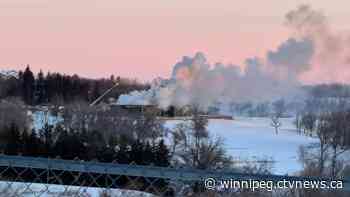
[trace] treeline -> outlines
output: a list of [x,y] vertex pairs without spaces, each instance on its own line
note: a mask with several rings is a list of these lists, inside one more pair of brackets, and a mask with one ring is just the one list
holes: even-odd
[[[269,102],[268,101],[262,102],[253,102],[249,101],[243,102],[232,102],[227,106],[226,106],[228,111],[237,116],[258,117],[269,117],[277,113],[280,117],[290,117],[296,109],[295,106],[298,103],[294,101],[288,101],[282,98]],[[219,108],[211,108],[210,107],[209,112],[217,113],[219,110]]]
[[105,91],[113,86],[117,81],[120,85],[112,91],[109,96],[118,99],[119,95],[127,93],[133,90],[142,90],[150,87],[146,84],[141,84],[134,80],[122,79],[113,75],[108,78],[100,79],[94,79],[82,78],[77,75],[68,75],[57,73],[49,73],[44,74],[41,70],[36,76],[31,70],[28,65],[24,71],[19,71],[17,79],[13,77],[5,78],[0,78],[0,98],[13,97],[20,97],[27,105],[49,104],[61,105],[75,101],[81,101],[92,102]]
[[306,135],[316,137],[319,142],[317,146],[305,148],[301,149],[301,160],[306,167],[307,175],[328,176],[334,178],[340,178],[344,175],[344,171],[348,168],[343,160],[343,156],[350,148],[350,107],[348,97],[337,93],[332,93],[332,99],[317,97],[312,97],[306,100],[304,106],[303,110],[299,111],[296,117],[295,122],[296,127],[299,132]]
[[346,84],[332,83],[334,84],[326,84],[312,85],[304,86],[303,89],[306,90],[309,96],[317,98],[338,98],[340,97],[345,98],[349,98],[350,96],[350,85]]
[[[27,114],[27,109],[22,105],[20,100],[13,101],[0,100],[0,153],[8,155],[17,155],[48,158],[57,158],[69,160],[75,160],[94,161],[110,163],[146,165],[151,165],[165,167],[170,166],[171,154],[162,137],[166,131],[159,120],[154,115],[150,114],[143,118],[130,114],[126,111],[107,111],[99,106],[90,106],[86,103],[80,101],[69,105],[61,113],[65,120],[54,125],[44,124],[41,128],[35,129],[30,129],[32,122]],[[98,179],[91,181],[91,177],[87,174],[79,174],[79,180],[77,180],[75,175],[55,171],[59,176],[61,183],[82,185],[88,182],[92,184],[96,187],[109,187],[126,188],[133,184],[141,185],[140,189],[149,187],[150,182],[142,178],[135,180],[131,180],[125,177],[114,177],[117,181],[112,183],[104,173]],[[23,181],[34,182],[48,183],[47,177],[39,175],[42,171],[37,169],[22,173]],[[1,167],[2,176],[4,180],[13,180],[17,178],[17,174],[11,170]],[[152,184],[153,188],[159,191],[166,189],[168,182],[163,180]],[[19,171],[24,170],[16,168]]]
[[6,101],[0,101],[0,152],[9,155],[19,155],[39,157],[49,157],[53,158],[58,157],[64,159],[73,159],[77,158],[88,161],[92,160],[96,160],[104,162],[110,162],[114,161],[126,164],[133,163],[141,165],[169,166],[170,162],[170,154],[168,149],[161,137],[164,135],[165,130],[161,123],[156,117],[151,114],[142,119],[138,116],[131,116],[127,112],[111,111],[106,111],[98,107],[89,107],[86,103],[83,107],[81,103],[70,106],[69,109],[62,112],[66,120],[53,126],[42,122],[43,127],[39,129],[30,129],[31,121],[28,116],[25,108],[22,108],[20,104]]
[[[88,103],[78,102],[67,105],[60,113],[64,119],[53,127],[46,124],[38,130],[30,129],[19,122],[27,122],[26,110],[16,103],[2,101],[0,105],[0,151],[7,155],[21,155],[25,156],[59,158],[63,159],[108,162],[115,162],[123,164],[151,165],[165,167],[171,166],[176,167],[190,167],[200,169],[221,169],[233,167],[232,158],[227,155],[220,138],[211,138],[207,129],[208,120],[196,114],[192,121],[177,125],[171,130],[165,127],[162,120],[156,117],[156,114],[148,113],[141,115],[122,110],[107,110],[99,106],[89,106]],[[168,189],[169,181],[161,180],[152,185],[159,191]],[[115,183],[115,187],[122,188],[130,184],[130,180],[124,178]],[[189,185],[190,191],[205,191],[201,184],[195,183]],[[147,188],[148,181],[141,178],[132,183],[143,185]],[[90,178],[83,175],[76,183],[80,184],[85,182]],[[63,175],[62,180],[68,184],[71,179],[70,175]],[[7,171],[3,175],[11,179],[16,176]],[[27,181],[32,181],[35,174],[29,172]],[[99,186],[105,186],[105,179],[97,180]],[[45,181],[46,176],[35,180]],[[163,142],[166,138],[170,139],[167,143]],[[11,111],[12,116],[6,116]],[[6,117],[3,121],[1,117]]]
[[[350,85],[346,84],[333,83],[331,84],[305,85],[300,88],[299,96],[297,99],[293,99],[275,98],[275,100],[254,102],[249,101],[237,102],[232,102],[226,106],[227,111],[237,116],[260,117],[269,117],[277,113],[281,113],[281,117],[289,117],[293,116],[297,113],[304,110],[305,107],[309,108],[312,107],[316,110],[323,111],[335,111],[339,110],[344,109],[344,106],[339,105],[339,101],[340,102],[347,107],[350,107]],[[212,107],[208,109],[210,113],[217,113],[220,109],[217,107]]]
[[155,143],[145,142],[138,140],[130,141],[124,136],[112,138],[109,143],[105,145],[102,134],[98,131],[92,132],[69,132],[65,129],[59,126],[55,127],[47,125],[37,133],[34,131],[29,132],[26,130],[21,131],[19,127],[14,122],[9,125],[2,128],[1,133],[1,140],[2,142],[0,148],[2,153],[9,155],[18,155],[40,157],[60,158],[69,160],[78,159],[88,161],[96,160],[103,162],[115,162],[123,164],[128,164],[132,163],[140,165],[148,165],[163,166],[165,167],[170,165],[170,157],[169,150],[162,139]]
[[[231,159],[223,148],[221,139],[211,138],[207,129],[208,120],[196,113],[191,121],[177,125],[172,129],[165,127],[163,120],[157,118],[156,114],[149,112],[142,114],[135,114],[126,110],[109,110],[99,106],[90,106],[86,103],[78,102],[68,105],[60,112],[61,120],[53,126],[43,123],[36,122],[35,124],[43,125],[30,130],[28,125],[33,122],[28,120],[27,111],[16,103],[1,101],[0,106],[0,151],[11,155],[20,154],[29,156],[52,157],[59,157],[65,159],[72,159],[77,158],[85,160],[97,160],[105,162],[116,161],[120,163],[133,163],[145,165],[169,166],[171,159],[177,165],[183,165],[201,169],[227,168],[231,166]],[[162,139],[170,139],[166,145]]]

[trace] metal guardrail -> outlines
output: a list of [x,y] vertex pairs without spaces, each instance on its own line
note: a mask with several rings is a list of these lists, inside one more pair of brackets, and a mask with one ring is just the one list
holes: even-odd
[[[70,185],[77,185],[81,186],[84,179],[85,183],[83,185],[99,187],[118,188],[122,188],[119,179],[121,176],[125,177],[123,184],[130,181],[142,182],[143,187],[135,189],[137,190],[149,192],[162,196],[169,192],[168,188],[161,187],[167,187],[169,182],[182,183],[195,183],[204,184],[204,180],[211,178],[221,180],[228,180],[233,179],[239,181],[255,180],[258,181],[268,180],[274,182],[286,180],[291,181],[315,181],[328,180],[320,177],[305,177],[255,174],[246,174],[233,171],[221,170],[202,170],[183,168],[170,168],[149,166],[131,165],[112,163],[105,163],[88,161],[70,160],[54,159],[30,157],[0,155],[0,180],[7,181],[12,181],[31,182],[28,178],[28,173],[37,177],[32,182],[61,184]],[[63,176],[65,172],[69,172],[74,178],[73,184],[67,181],[67,175]],[[350,182],[344,180],[344,189],[350,192]],[[44,177],[48,176],[63,180],[51,182]],[[14,176],[20,175],[24,177],[11,177],[11,173],[18,173]],[[91,183],[86,183],[86,177],[90,177],[89,179]],[[14,169],[13,172],[7,172],[9,168]],[[100,177],[104,177],[104,181],[109,183],[103,183]],[[157,184],[158,180],[163,180],[162,184]],[[151,191],[146,187],[152,187]],[[84,174],[89,175],[84,178]],[[78,175],[81,179],[76,179]],[[162,190],[160,192],[153,190]],[[45,176],[45,173],[50,174]],[[96,178],[90,175],[93,174]],[[172,190],[173,194],[176,191]]]

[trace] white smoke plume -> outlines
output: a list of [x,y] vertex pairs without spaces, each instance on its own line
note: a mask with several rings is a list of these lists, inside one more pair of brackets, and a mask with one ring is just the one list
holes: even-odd
[[276,51],[269,51],[267,55],[268,64],[275,67],[273,69],[289,71],[289,75],[293,75],[293,77],[297,77],[300,74],[311,69],[311,60],[314,54],[314,46],[313,41],[307,38],[304,38],[300,40],[296,40],[295,38],[290,38],[285,42],[280,45]]
[[[299,53],[308,54],[312,53],[312,48],[309,47],[309,41],[301,40],[303,41],[290,40],[285,43],[276,51],[270,51],[267,60],[255,58],[247,59],[244,71],[240,66],[232,65],[226,65],[219,63],[212,65],[209,64],[204,54],[199,52],[192,57],[183,56],[182,60],[175,64],[171,78],[166,80],[161,80],[153,84],[149,91],[133,92],[128,95],[121,95],[118,101],[119,104],[155,104],[165,109],[170,106],[182,107],[185,106],[194,106],[202,110],[206,110],[211,106],[218,102],[222,102],[227,103],[231,102],[254,101],[266,101],[272,99],[276,99],[288,95],[295,90],[298,84],[297,74],[304,71],[309,63],[305,55],[298,55]],[[295,60],[295,63],[285,63],[288,51],[290,51],[292,57],[299,58],[301,60]],[[282,77],[288,74],[288,78]]]
[[286,14],[286,25],[294,31],[295,36],[311,40],[314,44],[315,53],[312,62],[313,62],[313,66],[308,73],[311,79],[316,77],[317,75],[319,80],[331,82],[342,82],[350,79],[350,73],[348,67],[350,60],[350,34],[346,32],[337,31],[330,25],[328,17],[320,11],[312,9],[309,5],[301,5],[296,9],[291,11]]
[[[342,43],[342,37],[338,38],[331,30],[324,15],[320,12],[313,10],[308,6],[302,6],[286,14],[286,23],[294,32],[293,36],[281,44],[277,49],[268,51],[265,57],[259,58],[248,58],[243,66],[231,65],[225,65],[221,63],[210,65],[203,53],[199,52],[192,57],[185,56],[179,62],[174,65],[172,74],[170,79],[162,80],[158,80],[149,91],[137,92],[133,92],[128,95],[121,95],[118,101],[119,104],[155,104],[163,108],[171,106],[183,107],[188,105],[197,107],[204,110],[218,102],[224,103],[248,101],[255,101],[262,102],[281,98],[291,96],[298,92],[300,84],[300,77],[306,73],[314,71],[313,60],[319,56],[331,59],[332,56],[340,57],[343,51],[348,46]],[[344,62],[350,58],[343,57]]]

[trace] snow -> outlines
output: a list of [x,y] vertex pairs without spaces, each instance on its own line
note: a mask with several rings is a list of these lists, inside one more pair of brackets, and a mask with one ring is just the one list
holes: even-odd
[[0,76],[8,78],[11,77],[13,77],[17,78],[18,76],[18,72],[14,70],[0,70]]
[[147,193],[138,191],[117,189],[111,189],[107,190],[102,188],[89,187],[69,186],[65,185],[43,184],[35,183],[13,182],[0,181],[0,192],[5,195],[12,196],[14,195],[28,197],[33,197],[37,196],[46,197],[59,197],[57,196],[64,197],[72,196],[91,197],[100,197],[102,192],[107,192],[109,197],[151,197],[155,195]]
[[[318,139],[298,134],[294,124],[294,118],[281,118],[282,125],[279,130],[278,134],[275,133],[275,129],[270,125],[271,121],[269,118],[261,118],[235,117],[235,120],[209,119],[208,129],[211,136],[217,136],[224,139],[224,146],[229,154],[237,161],[257,161],[266,159],[274,161],[272,172],[274,174],[287,175],[295,175],[302,169],[302,165],[298,160],[298,150],[300,146],[318,143]],[[86,196],[98,196],[104,190],[97,188],[87,188],[67,186],[50,185],[50,191],[57,191],[56,194],[64,191],[68,187],[71,191],[78,190],[86,193]],[[114,194],[111,196],[152,196],[141,192],[122,190],[109,190]],[[45,113],[35,112],[33,115],[35,128],[40,128],[43,126],[42,121]],[[174,128],[177,123],[188,121],[178,119],[176,120],[168,120],[164,123],[167,128]],[[43,184],[32,184],[31,189],[40,191],[48,185]],[[49,115],[48,120],[49,124],[55,124],[62,119]],[[15,183],[13,187],[19,189],[24,187],[23,183]],[[0,192],[3,189],[5,182],[0,182]],[[56,196],[46,192],[44,196]],[[168,138],[166,141],[170,141]]]
[[129,94],[125,95],[120,95],[120,96],[117,102],[118,105],[150,105],[151,103],[150,101],[152,97],[152,91],[133,91]]
[[[278,134],[276,134],[274,128],[270,126],[271,120],[268,118],[259,118],[235,117],[234,120],[211,119],[209,122],[208,129],[211,135],[220,137],[224,139],[224,145],[228,153],[236,160],[240,160],[257,161],[266,159],[274,161],[273,166],[273,174],[294,174],[302,169],[302,167],[298,160],[298,150],[301,145],[306,145],[318,143],[317,139],[298,134],[293,123],[294,118],[281,118],[282,125]],[[44,112],[37,111],[33,113],[34,125],[36,129],[42,128],[44,124]],[[62,118],[50,115],[48,115],[48,122],[51,126],[63,120]],[[187,120],[167,120],[165,126],[171,129],[178,123]]]
[[[274,161],[272,173],[284,175],[287,174],[294,174],[302,169],[301,165],[298,161],[298,150],[301,145],[307,145],[313,143],[317,143],[317,139],[297,134],[295,127],[293,124],[294,118],[287,118],[281,119],[282,125],[277,136],[275,132],[274,128],[270,126],[270,118],[251,118],[241,117],[234,120],[225,120],[213,119],[209,121],[208,130],[212,136],[218,136],[224,139],[224,145],[228,153],[236,160],[241,160],[256,161],[266,159]],[[175,121],[171,120],[166,122],[167,127],[172,128],[181,121]]]
[[33,121],[33,128],[38,131],[44,127],[46,122],[49,125],[55,125],[64,120],[61,117],[52,115],[51,113],[43,111],[38,111],[40,110],[33,112],[29,111],[29,115],[32,117]]

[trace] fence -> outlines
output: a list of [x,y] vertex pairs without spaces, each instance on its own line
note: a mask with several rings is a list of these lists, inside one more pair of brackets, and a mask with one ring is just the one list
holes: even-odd
[[[66,160],[29,157],[0,155],[0,192],[5,196],[107,196],[111,195],[116,196],[182,196],[204,190],[204,181],[209,178],[224,180],[224,179],[245,180],[270,180],[275,182],[283,180],[295,181],[314,180],[322,180],[319,178],[267,175],[251,174],[245,174],[233,171],[217,170],[201,170],[181,168],[169,168],[149,166],[130,165],[111,163],[88,162],[75,160]],[[344,185],[345,190],[350,191],[348,180]]]

